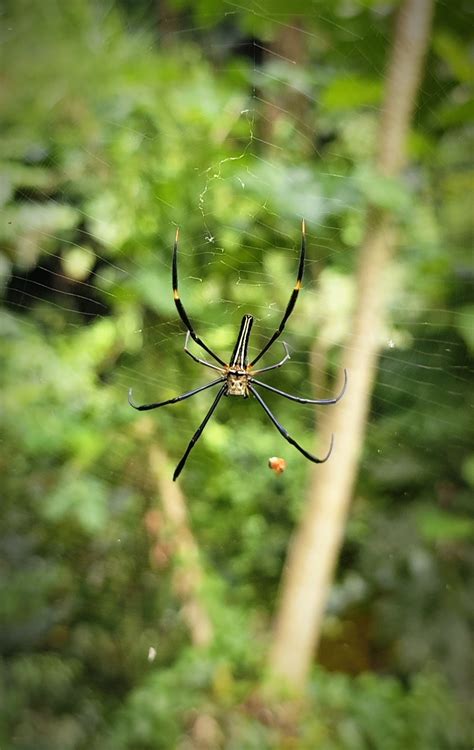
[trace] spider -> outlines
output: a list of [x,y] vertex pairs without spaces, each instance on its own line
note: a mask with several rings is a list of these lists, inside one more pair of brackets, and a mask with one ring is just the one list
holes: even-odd
[[[344,383],[341,391],[335,398],[317,399],[302,398],[285,392],[256,379],[256,375],[276,369],[284,365],[290,358],[287,344],[282,341],[285,354],[284,358],[275,364],[255,370],[254,366],[282,333],[295,305],[302,283],[306,246],[305,223],[303,219],[300,256],[296,282],[280,324],[256,357],[249,363],[247,359],[247,352],[250,333],[253,323],[253,317],[247,314],[243,316],[237,340],[229,363],[225,362],[206,345],[196,333],[181,301],[178,290],[178,278],[177,259],[179,235],[179,228],[176,232],[172,262],[172,281],[174,301],[179,315],[187,330],[184,351],[196,362],[218,372],[220,376],[209,383],[183,394],[161,402],[142,405],[136,405],[132,400],[132,389],[129,390],[129,402],[132,407],[140,411],[152,410],[166,405],[179,402],[191,397],[200,392],[221,384],[218,392],[204,419],[192,437],[173,474],[173,481],[177,479],[184,467],[190,452],[200,437],[217,406],[223,396],[239,396],[247,399],[252,394],[276,428],[285,439],[311,461],[318,464],[327,461],[333,449],[333,435],[326,456],[321,459],[308,452],[293,439],[272,413],[255,386],[257,386],[299,403],[322,405],[336,404],[343,397],[347,383],[347,373],[344,368]],[[190,337],[219,364],[217,365],[195,356],[188,347]]]

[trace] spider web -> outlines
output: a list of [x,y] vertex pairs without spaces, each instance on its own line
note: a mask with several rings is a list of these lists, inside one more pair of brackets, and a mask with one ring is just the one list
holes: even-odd
[[[303,289],[282,338],[290,345],[291,361],[267,378],[267,383],[302,396],[326,398],[341,375],[342,352],[352,344],[346,333],[355,301],[354,266],[363,231],[365,204],[373,175],[363,170],[354,175],[350,160],[364,159],[373,149],[391,29],[385,6],[370,5],[355,32],[352,23],[344,42],[344,60],[338,59],[335,82],[319,79],[317,67],[309,72],[304,56],[285,53],[285,44],[326,59],[331,28],[350,23],[360,6],[343,2],[338,22],[320,15],[316,4],[297,16],[272,12],[256,3],[244,10],[251,15],[244,30],[236,20],[242,6],[226,1],[225,10],[196,19],[189,13],[189,25],[167,29],[161,41],[171,47],[200,46],[226,80],[239,59],[247,73],[237,70],[235,93],[229,86],[208,104],[197,82],[195,109],[214,106],[214,130],[191,134],[197,127],[189,113],[177,115],[184,142],[193,143],[194,151],[184,154],[192,187],[182,183],[182,202],[178,190],[151,188],[161,220],[121,241],[121,212],[127,213],[131,195],[112,208],[98,199],[88,208],[73,206],[81,215],[74,231],[48,231],[47,222],[36,229],[33,242],[41,251],[29,266],[31,233],[23,236],[19,220],[14,229],[20,253],[6,279],[6,306],[19,315],[36,307],[40,324],[52,337],[58,320],[64,319],[61,335],[110,321],[110,311],[137,294],[153,312],[143,314],[134,303],[132,315],[123,316],[123,351],[103,373],[105,394],[109,383],[122,391],[125,404],[129,386],[140,404],[172,397],[177,382],[181,391],[190,390],[212,379],[212,372],[191,364],[175,347],[184,345],[185,332],[173,306],[171,283],[171,250],[176,226],[180,226],[180,293],[198,334],[226,361],[232,351],[242,315],[250,312],[255,318],[249,354],[254,357],[280,321],[296,278],[302,217],[307,221],[308,246]],[[406,435],[421,454],[431,451],[435,436],[427,435],[422,426],[436,421],[439,431],[450,436],[449,452],[465,452],[465,439],[459,431],[459,415],[466,403],[466,386],[472,374],[462,336],[472,323],[468,295],[451,306],[432,304],[438,287],[441,301],[453,268],[444,262],[438,247],[458,246],[459,238],[440,237],[440,226],[423,201],[411,219],[410,231],[401,230],[398,253],[386,290],[389,310],[368,426],[367,447],[361,461],[361,496],[366,485],[389,476],[395,486],[401,463],[406,471],[411,460],[404,448]],[[199,471],[200,450],[222,452],[246,476],[257,443],[260,470],[267,472],[261,457],[283,456],[289,463],[274,494],[282,508],[288,503],[296,514],[300,506],[306,461],[283,441],[269,421],[264,429],[257,403],[224,398],[190,458],[198,484],[206,478]],[[214,396],[204,392],[187,411],[176,407],[152,413],[161,439],[172,437],[172,455],[178,460]],[[121,145],[136,153],[141,144],[152,162],[153,144],[160,141],[138,117],[131,126],[120,115],[107,122]],[[70,192],[22,191],[23,210],[31,215],[45,201],[63,215],[67,227]],[[306,449],[313,450],[315,407],[295,404],[291,424],[284,423]],[[113,173],[116,163],[101,152],[92,154],[79,140],[73,145],[78,157]],[[149,45],[153,25],[146,7],[133,33]],[[201,493],[189,487],[198,529],[203,518]],[[288,406],[263,392],[275,415],[289,415]],[[284,354],[278,341],[262,361],[262,366],[278,361]],[[341,105],[341,96],[353,97],[353,107],[362,102],[358,116]],[[115,486],[117,474],[97,470],[97,477]],[[119,439],[107,449],[121,461],[123,448]],[[379,46],[370,59],[365,53],[368,37]],[[276,23],[280,37],[267,39],[268,28]],[[414,171],[407,176],[415,188],[422,177]],[[448,493],[452,475],[435,491]],[[463,253],[459,251],[458,274],[465,274]],[[440,93],[448,85],[443,70],[438,82]],[[462,23],[468,11],[451,7]],[[408,405],[416,430],[404,418]],[[131,477],[142,471],[139,464],[128,469]],[[51,149],[49,163],[62,170]],[[157,247],[151,248],[148,238],[154,233]],[[168,105],[179,105],[179,91]],[[390,450],[374,447],[381,440]],[[209,138],[220,146],[209,149]],[[351,533],[357,536],[357,516]],[[457,159],[456,142],[450,144]]]
[[[279,104],[295,97],[316,111],[320,102],[310,89],[302,62],[274,50],[275,44],[265,42],[265,22],[272,22],[284,34],[289,31],[300,46],[322,48],[326,45],[325,30],[337,21],[320,16],[316,10],[288,19],[288,14],[269,12],[258,3],[246,8],[227,1],[223,26],[231,28],[240,10],[251,14],[248,39],[240,32],[221,37],[211,33],[222,14],[203,16],[202,23],[166,33],[167,43],[205,43],[211,59],[220,61],[224,76],[235,59],[225,60],[225,53],[241,49],[243,58],[250,58],[253,83],[246,98],[228,102],[228,110],[221,114],[231,120],[223,146],[239,141],[242,146],[204,168],[190,156],[191,169],[199,170],[198,188],[191,202],[194,216],[192,237],[189,233],[178,203],[166,205],[161,247],[155,257],[157,273],[169,285],[172,237],[175,225],[181,224],[180,279],[183,300],[192,299],[193,319],[199,332],[218,352],[229,348],[229,331],[237,332],[241,315],[248,310],[255,316],[252,354],[257,353],[256,338],[260,344],[273,332],[284,310],[285,294],[279,273],[296,273],[299,242],[299,222],[305,216],[308,226],[308,256],[304,289],[284,337],[291,341],[292,361],[286,366],[290,380],[301,377],[301,367],[309,358],[308,341],[318,328],[323,328],[326,348],[336,357],[349,344],[343,331],[353,301],[349,278],[357,246],[350,236],[359,232],[365,209],[341,185],[351,177],[346,170],[326,172],[325,163],[337,160],[339,143],[322,149],[318,143],[332,138],[333,122],[322,123],[322,134]],[[398,278],[387,292],[392,304],[380,363],[377,391],[371,410],[371,422],[421,382],[426,393],[417,400],[427,411],[440,410],[440,419],[449,422],[452,409],[464,395],[459,386],[469,375],[467,363],[453,363],[453,349],[463,349],[456,332],[467,325],[468,313],[440,308],[420,308],[409,278]],[[9,306],[20,310],[38,300],[67,313],[72,325],[83,326],[84,320],[108,315],[108,302],[116,300],[116,293],[107,286],[107,269],[129,278],[137,278],[148,269],[118,246],[107,258],[94,248],[94,258],[105,265],[85,281],[79,281],[74,291],[63,290],[64,269],[58,271],[47,261],[57,258],[57,248],[49,252],[47,246],[61,241],[63,248],[83,248],[84,244],[40,230],[46,241],[38,269],[46,272],[26,281],[19,267],[14,268],[8,287]],[[114,374],[125,390],[131,386],[150,401],[168,389],[182,370],[179,362],[167,370],[145,376],[129,364],[119,365]],[[308,159],[318,159],[317,180],[311,183],[292,152],[285,151],[281,137],[265,140],[255,121],[269,125],[280,116],[284,127],[291,127],[299,148],[306,149]],[[173,337],[184,337],[182,327],[171,307],[168,322],[136,328],[137,343],[153,356]],[[242,218],[245,208],[236,211],[236,221],[226,223],[216,217],[212,199],[217,184],[228,183],[233,202],[247,204],[246,193],[252,195],[251,215]],[[362,56],[366,60],[363,29],[347,31],[345,72],[348,78]],[[93,234],[84,229],[83,238],[111,246],[110,229],[100,215],[91,215],[80,209],[85,227],[93,225]],[[380,66],[371,65],[373,78],[383,83],[384,57],[391,43],[380,20],[385,9],[372,9],[373,24],[380,38]],[[234,287],[233,294],[221,296],[206,288],[204,273],[215,264],[224,267],[227,284]],[[358,124],[367,128],[369,141],[376,123],[378,104],[366,106]],[[351,216],[346,225],[347,244],[334,247],[339,214],[345,211]],[[430,331],[441,318],[447,334],[433,352]],[[244,227],[246,248],[228,249],[225,242],[226,231],[234,244],[239,225]],[[279,243],[262,248],[259,229],[271,226]],[[280,250],[279,267],[258,263],[266,249]],[[326,397],[324,382],[307,382],[312,375],[305,372],[305,390]],[[202,277],[191,274],[188,261],[191,254],[203,269]],[[196,310],[211,306],[216,321],[201,320]],[[346,309],[335,325],[331,326],[332,307]],[[24,194],[25,208],[38,203],[38,190],[33,199]],[[189,381],[189,389],[198,384],[202,374],[197,371]],[[186,428],[177,409],[174,418],[185,436]],[[391,463],[391,457],[380,457],[381,472]],[[275,433],[275,451],[287,453]],[[400,256],[410,252],[402,235]],[[279,344],[272,347],[277,361],[282,348]],[[307,315],[318,323],[308,330]],[[441,371],[446,375],[442,385],[435,375]],[[272,201],[265,198],[266,188],[278,185],[270,190]],[[52,201],[62,208],[62,194]],[[308,30],[320,23],[321,33]],[[388,376],[397,368],[397,382]],[[118,134],[124,127],[119,121],[115,123]],[[347,6],[348,17],[358,9]],[[39,191],[39,200],[52,197]],[[142,28],[147,24],[146,12],[141,20]],[[133,134],[146,140],[145,131]],[[300,406],[301,414],[313,408]],[[158,193],[155,200],[167,202]],[[224,325],[227,335],[218,335]]]

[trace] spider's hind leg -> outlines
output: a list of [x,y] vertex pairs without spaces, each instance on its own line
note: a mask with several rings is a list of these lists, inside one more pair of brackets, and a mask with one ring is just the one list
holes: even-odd
[[326,455],[323,459],[318,458],[307,451],[292,438],[287,431],[278,421],[260,395],[250,384],[249,387],[250,390],[262,407],[272,422],[285,440],[296,448],[307,458],[314,463],[320,464],[328,460],[332,452],[334,440],[334,436],[331,436],[331,441],[329,449]]

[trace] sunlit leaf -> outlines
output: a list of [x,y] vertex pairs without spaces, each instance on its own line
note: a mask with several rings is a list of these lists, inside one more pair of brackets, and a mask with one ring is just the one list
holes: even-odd
[[418,516],[418,521],[421,534],[427,541],[434,542],[450,542],[458,540],[469,539],[474,537],[474,520],[468,517],[456,516],[442,510],[433,508],[429,509],[427,508],[419,511]]
[[365,78],[353,75],[334,79],[325,90],[322,96],[322,104],[329,110],[339,110],[352,109],[363,106],[379,104],[381,100],[383,91],[383,84],[379,79],[373,78]]

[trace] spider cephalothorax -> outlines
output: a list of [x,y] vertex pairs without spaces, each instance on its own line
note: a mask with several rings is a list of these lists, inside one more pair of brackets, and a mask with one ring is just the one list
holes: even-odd
[[[276,364],[255,370],[254,366],[284,330],[286,322],[293,311],[302,283],[304,267],[306,240],[305,235],[305,224],[303,220],[301,247],[297,279],[282,319],[279,326],[255,358],[248,364],[247,357],[249,337],[253,322],[252,315],[244,315],[237,340],[229,363],[227,364],[206,345],[195,332],[180,299],[178,288],[177,258],[179,234],[177,230],[173,251],[172,272],[173,294],[178,313],[187,330],[185,345],[185,352],[197,362],[220,373],[219,377],[211,382],[186,393],[163,402],[147,404],[138,406],[132,402],[132,390],[129,391],[129,402],[132,407],[140,411],[148,410],[184,400],[215,385],[222,384],[210,408],[201,424],[194,434],[184,454],[174,472],[173,479],[177,479],[185,464],[188,456],[207,424],[222,396],[239,396],[247,398],[251,395],[257,400],[282,436],[308,459],[315,463],[323,463],[329,458],[333,445],[333,437],[326,456],[320,459],[308,452],[293,439],[275,417],[255,387],[255,385],[299,403],[325,405],[337,403],[343,396],[347,383],[347,374],[344,369],[344,383],[341,391],[337,397],[326,399],[309,399],[298,397],[275,388],[255,378],[259,374],[281,367],[290,357],[287,345],[283,343],[285,354],[284,358]],[[196,356],[188,349],[189,336],[220,365],[210,363]]]
[[253,317],[250,315],[244,315],[235,347],[231,357],[230,363],[225,369],[226,382],[227,386],[224,395],[229,396],[242,396],[247,399],[250,392],[249,388],[250,376],[247,360],[248,343],[251,329],[253,324]]

